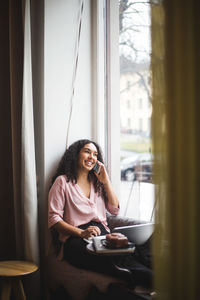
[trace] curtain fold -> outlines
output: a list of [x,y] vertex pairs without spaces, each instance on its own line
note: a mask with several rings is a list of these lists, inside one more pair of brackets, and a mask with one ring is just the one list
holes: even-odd
[[153,250],[155,259],[154,263],[155,275],[155,288],[160,296],[160,299],[165,299],[164,296],[169,288],[169,273],[168,269],[169,263],[168,246],[169,240],[168,231],[169,219],[167,206],[168,196],[168,191],[167,187],[168,181],[168,167],[167,142],[166,111],[165,73],[164,63],[165,57],[165,44],[164,40],[165,24],[165,15],[164,8],[161,1],[154,1],[151,8],[152,20],[152,24],[151,28],[152,36],[152,53],[151,57],[152,79],[152,125],[153,147],[155,162],[154,166],[155,196],[156,209],[155,220],[158,227],[155,233],[155,238],[153,242]]
[[[155,167],[155,178],[158,188],[157,198],[158,208],[156,215],[156,222],[161,224],[162,234],[156,235],[154,243],[155,259],[155,285],[160,299],[184,299],[197,300],[199,296],[199,280],[200,260],[199,255],[200,233],[199,217],[200,205],[200,189],[199,185],[200,179],[200,161],[199,157],[200,143],[200,124],[199,120],[200,98],[200,19],[198,15],[200,8],[200,3],[195,0],[187,1],[171,0],[155,1],[152,7],[152,60],[153,94],[153,141],[156,160]],[[158,253],[161,245],[162,252]]]
[[22,188],[23,218],[24,229],[24,247],[25,259],[39,263],[38,238],[38,217],[37,196],[36,173],[35,145],[34,132],[34,123],[33,100],[32,75],[32,66],[31,43],[31,29],[30,6],[30,0],[26,0],[25,3],[24,35],[24,58],[23,81],[23,90],[22,113],[22,132],[21,136],[22,140],[22,147],[21,166],[22,174],[21,178]]
[[24,43],[23,34],[23,3],[20,1],[18,2],[10,0],[8,4],[8,8],[9,50],[9,63],[7,66],[10,72],[9,84],[10,100],[10,107],[11,119],[10,117],[11,134],[10,138],[11,140],[12,154],[10,158],[12,165],[12,173],[8,175],[12,178],[12,182],[13,198],[7,200],[13,202],[14,208],[15,237],[16,245],[12,245],[15,249],[17,258],[22,259],[24,255],[23,249],[22,245],[23,245],[24,238],[22,229],[23,225],[22,220],[22,210],[21,187],[21,125],[22,103],[22,95],[23,73],[23,41]]
[[[30,7],[30,0],[25,0],[17,1],[9,0],[8,6],[9,46],[9,65],[8,65],[10,76],[9,80],[10,100],[10,119],[11,133],[10,137],[11,141],[12,153],[10,159],[12,163],[12,173],[9,175],[12,180],[13,197],[7,200],[14,206],[15,242],[14,246],[17,259],[25,259],[39,263],[38,248],[38,237],[37,194],[36,179],[35,156],[34,133],[34,121],[33,108],[32,85],[31,30]],[[11,257],[13,260],[15,257]]]
[[12,174],[13,170],[12,157],[11,124],[11,111],[10,88],[10,66],[9,62],[10,58],[9,48],[9,2],[0,2],[0,40],[1,44],[0,51],[0,85],[1,95],[0,99],[1,103],[0,116],[0,139],[1,137],[0,158],[1,171],[0,175],[1,189],[0,214],[1,223],[0,230],[1,243],[0,252],[0,259],[3,260],[16,255],[15,240],[14,212],[13,193],[13,178]]

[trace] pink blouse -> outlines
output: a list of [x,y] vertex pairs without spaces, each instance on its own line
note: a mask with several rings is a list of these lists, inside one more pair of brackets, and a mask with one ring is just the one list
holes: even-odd
[[[63,220],[69,224],[77,227],[80,225],[85,224],[93,220],[102,223],[107,230],[110,231],[107,225],[106,214],[106,210],[112,214],[117,215],[120,209],[113,206],[108,203],[106,204],[102,197],[95,193],[94,187],[91,182],[90,198],[86,197],[81,189],[78,184],[66,181],[66,176],[62,175],[55,180],[53,185],[50,190],[48,200],[48,226],[49,228],[58,222]],[[59,238],[61,242],[65,242],[69,236],[60,233]]]

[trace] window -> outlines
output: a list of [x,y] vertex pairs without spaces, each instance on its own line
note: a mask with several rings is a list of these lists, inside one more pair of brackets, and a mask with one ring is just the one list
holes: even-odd
[[[121,125],[120,132],[121,184],[121,198],[122,214],[136,219],[147,220],[151,219],[154,202],[154,186],[152,180],[153,157],[151,151],[151,116],[152,110],[151,106],[150,69],[150,53],[151,49],[150,36],[150,6],[148,1],[124,0],[119,0],[119,49],[120,71],[120,104],[121,120],[119,121]],[[133,106],[123,108],[127,100],[133,102]],[[127,82],[127,89],[124,89],[124,82]],[[128,124],[127,128],[123,128],[123,124]]]
[[128,129],[132,128],[131,127],[131,119],[129,117],[127,120]]
[[[125,0],[119,0],[117,1],[104,1],[104,39],[105,43],[104,62],[104,86],[105,106],[104,115],[105,123],[104,127],[100,127],[100,131],[105,129],[105,143],[106,163],[114,188],[120,199],[121,208],[120,214],[137,219],[146,220],[150,220],[154,203],[154,186],[152,182],[152,177],[153,157],[151,151],[151,115],[152,111],[151,100],[150,77],[150,7],[147,1]],[[103,43],[99,43],[100,48]],[[103,3],[98,0],[97,3]]]
[[130,88],[130,81],[128,79],[127,84],[127,90],[131,89]]
[[141,97],[139,100],[139,109],[142,109],[143,107],[143,102]]
[[139,133],[143,131],[143,119],[141,118],[139,118],[139,127],[138,125],[139,129]]

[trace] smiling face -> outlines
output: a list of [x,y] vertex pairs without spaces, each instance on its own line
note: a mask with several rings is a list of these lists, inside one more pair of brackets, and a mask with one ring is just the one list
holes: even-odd
[[88,172],[92,170],[97,161],[98,152],[96,146],[92,143],[88,143],[90,144],[85,144],[81,150],[80,151],[79,155],[78,166],[79,170],[81,169]]

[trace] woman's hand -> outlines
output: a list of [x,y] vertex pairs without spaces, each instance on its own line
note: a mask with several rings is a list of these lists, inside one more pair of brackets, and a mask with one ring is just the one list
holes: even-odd
[[101,183],[106,184],[108,181],[109,183],[109,177],[108,175],[105,167],[104,164],[98,161],[97,162],[99,166],[98,174],[97,172],[94,172],[96,176]]
[[81,238],[87,238],[100,235],[101,234],[101,230],[96,226],[89,226],[89,227],[81,232]]

